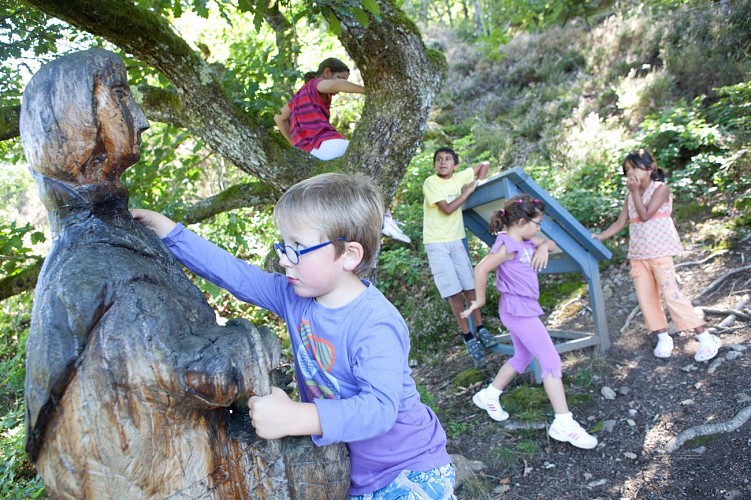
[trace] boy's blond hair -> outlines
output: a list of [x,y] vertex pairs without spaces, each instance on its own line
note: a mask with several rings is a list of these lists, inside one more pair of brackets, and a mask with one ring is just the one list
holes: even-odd
[[361,278],[372,268],[378,255],[384,211],[381,193],[371,179],[361,174],[325,173],[304,180],[296,184],[286,191],[277,203],[274,210],[274,221],[276,225],[294,225],[312,228],[321,232],[325,237],[334,243],[337,258],[343,253],[346,242],[337,240],[343,237],[346,241],[361,243],[364,252],[362,260],[353,272]]

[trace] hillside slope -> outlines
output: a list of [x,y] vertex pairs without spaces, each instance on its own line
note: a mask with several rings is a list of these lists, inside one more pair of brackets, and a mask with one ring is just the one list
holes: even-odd
[[[596,450],[584,451],[548,439],[544,429],[553,416],[542,390],[526,376],[520,376],[501,399],[512,419],[498,424],[471,403],[471,395],[489,381],[506,357],[491,354],[483,381],[471,376],[471,362],[458,341],[424,355],[413,373],[430,396],[449,436],[449,452],[479,461],[457,493],[460,498],[550,499],[554,498],[617,499],[751,498],[751,424],[742,418],[751,414],[751,394],[741,382],[751,376],[751,330],[747,316],[723,328],[718,326],[751,290],[751,241],[749,237],[750,157],[745,148],[749,128],[735,127],[712,106],[730,103],[719,87],[742,85],[751,73],[751,1],[714,3],[668,12],[636,11],[605,16],[590,28],[574,24],[535,35],[521,34],[495,53],[439,27],[424,29],[425,37],[443,48],[452,68],[432,120],[443,133],[434,135],[426,149],[452,141],[466,164],[487,159],[500,167],[521,166],[590,229],[613,221],[622,205],[623,185],[619,167],[626,152],[638,146],[656,149],[676,196],[675,214],[686,252],[676,260],[684,292],[709,312],[705,317],[724,342],[718,358],[705,364],[692,361],[696,345],[692,334],[677,334],[675,356],[665,361],[651,355],[654,346],[643,325],[624,258],[627,234],[608,242],[616,257],[601,270],[612,346],[607,352],[581,351],[564,355],[565,382],[575,416],[601,440]],[[586,296],[557,302],[544,318],[550,328],[576,328],[589,321]],[[676,451],[667,452],[667,444],[682,432],[705,424],[717,425],[716,434],[684,442]],[[542,292],[569,278],[546,278],[541,281]],[[475,263],[487,250],[483,245],[473,245]],[[486,307],[486,318],[494,316],[496,307]],[[740,104],[747,107],[748,95],[741,92]],[[425,334],[412,322],[418,340]],[[498,320],[486,320],[498,333]],[[733,160],[713,163],[710,156]],[[713,282],[718,286],[700,296]],[[615,399],[605,398],[611,388]]]

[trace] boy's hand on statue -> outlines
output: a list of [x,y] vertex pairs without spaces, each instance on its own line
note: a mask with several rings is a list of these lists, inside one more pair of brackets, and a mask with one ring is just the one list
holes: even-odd
[[601,233],[591,233],[592,240],[593,239],[595,239],[599,241],[603,241],[604,239]]
[[149,229],[156,233],[156,235],[162,238],[169,234],[176,225],[176,223],[160,213],[148,210],[140,209],[130,209],[130,212],[133,218]]
[[254,428],[257,435],[264,439],[276,439],[287,436],[292,434],[287,430],[295,423],[296,415],[295,404],[282,389],[272,386],[270,395],[262,396],[253,396],[248,400],[249,414]]

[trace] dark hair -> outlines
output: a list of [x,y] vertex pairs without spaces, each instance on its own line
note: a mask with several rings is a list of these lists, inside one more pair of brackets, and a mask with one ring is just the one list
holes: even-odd
[[526,194],[521,194],[508,199],[505,203],[503,208],[493,213],[489,222],[489,229],[492,234],[498,234],[505,228],[509,227],[522,219],[531,220],[540,215],[545,214],[545,205],[538,199]]
[[634,168],[650,171],[650,178],[657,181],[664,182],[665,178],[664,171],[658,166],[650,152],[645,149],[641,149],[628,154],[625,159],[622,166],[623,175],[626,176],[627,166],[629,164]]
[[325,69],[329,69],[333,73],[346,72],[350,72],[349,67],[339,59],[331,57],[326,59],[320,63],[317,71],[313,72],[313,71],[305,73],[304,78],[305,82],[306,82],[319,77],[324,73]]
[[454,162],[457,166],[459,163],[459,158],[457,154],[452,148],[448,147],[439,147],[435,152],[433,158],[433,164],[435,164],[436,159],[439,153],[447,153],[451,154],[454,160]]

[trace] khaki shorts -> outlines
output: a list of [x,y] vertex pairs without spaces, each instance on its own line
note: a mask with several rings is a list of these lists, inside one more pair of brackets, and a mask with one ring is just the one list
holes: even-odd
[[447,298],[461,292],[474,290],[474,280],[473,269],[462,239],[450,242],[424,244],[434,281],[442,298]]

